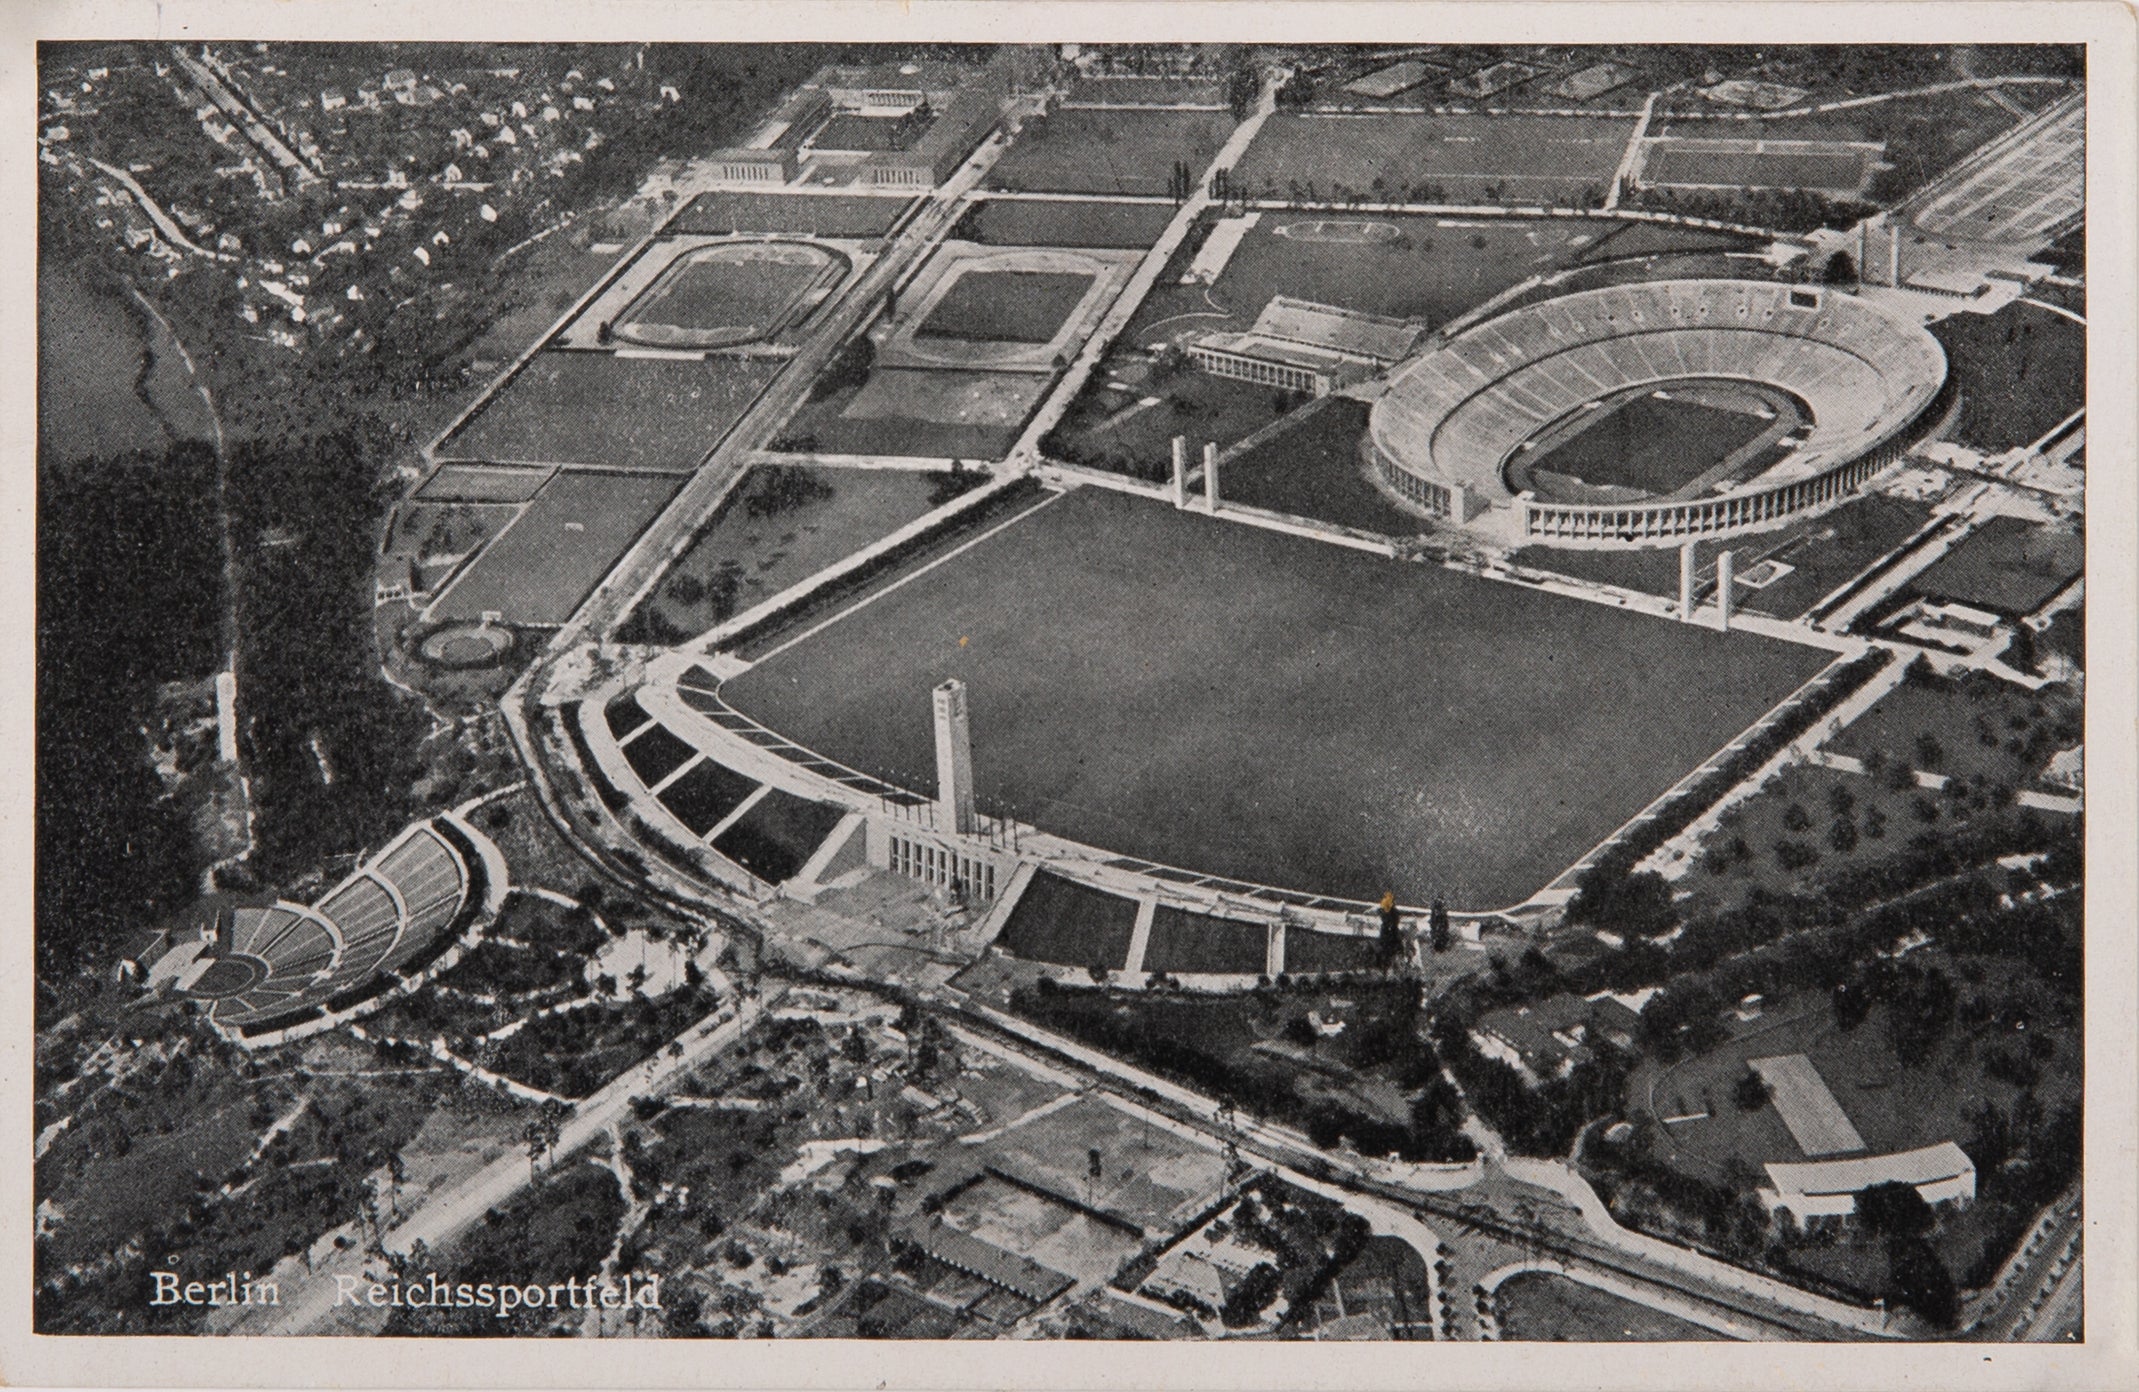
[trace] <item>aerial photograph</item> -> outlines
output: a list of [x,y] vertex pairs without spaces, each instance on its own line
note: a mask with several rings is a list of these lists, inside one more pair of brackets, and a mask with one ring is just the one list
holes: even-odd
[[639,43],[583,25],[599,43],[79,38],[36,45],[36,802],[33,1301],[35,1334],[964,1340],[2029,1342],[2081,1341],[2088,51],[2084,44]]

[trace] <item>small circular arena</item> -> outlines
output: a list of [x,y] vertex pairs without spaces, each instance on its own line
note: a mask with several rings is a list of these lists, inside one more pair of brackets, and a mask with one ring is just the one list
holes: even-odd
[[1397,369],[1372,412],[1365,449],[1378,482],[1408,503],[1511,544],[1617,547],[1663,546],[1773,527],[1848,496],[1897,459],[1944,401],[1946,364],[1942,348],[1921,325],[1896,319],[1853,295],[1817,287],[1743,280],[1676,280],[1606,287],[1532,303],[1460,330]]

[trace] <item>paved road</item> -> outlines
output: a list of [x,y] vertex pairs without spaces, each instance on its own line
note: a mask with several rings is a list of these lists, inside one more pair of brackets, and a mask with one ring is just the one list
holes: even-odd
[[[661,1094],[679,1084],[691,1071],[745,1035],[785,991],[760,999],[729,1000],[735,1013],[727,1019],[716,1013],[681,1036],[682,1053],[672,1057],[667,1050],[625,1073],[577,1105],[560,1132],[550,1163],[552,1170],[623,1119],[633,1097]],[[432,1252],[440,1251],[493,1208],[508,1203],[532,1183],[531,1167],[525,1155],[514,1151],[440,1189],[432,1191],[381,1239],[387,1250],[407,1254],[419,1241]],[[332,1271],[323,1271],[296,1288],[283,1289],[285,1303],[235,1332],[273,1334],[323,1333],[334,1322],[338,1286]],[[344,1275],[356,1275],[366,1263],[353,1259]]]

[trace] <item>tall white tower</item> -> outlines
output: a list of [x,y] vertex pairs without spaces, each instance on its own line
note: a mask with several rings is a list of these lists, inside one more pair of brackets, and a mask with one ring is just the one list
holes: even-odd
[[933,693],[939,815],[944,828],[967,834],[975,829],[975,808],[967,691],[964,682],[950,678],[935,688]]

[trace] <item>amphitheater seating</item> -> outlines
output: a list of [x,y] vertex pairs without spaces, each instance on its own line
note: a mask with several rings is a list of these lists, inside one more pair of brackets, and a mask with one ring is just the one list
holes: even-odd
[[466,905],[474,880],[464,855],[429,823],[418,823],[308,908],[286,903],[240,909],[234,912],[227,952],[256,959],[266,975],[242,993],[216,1000],[210,1016],[219,1028],[242,1030],[303,1007],[317,1006],[364,983],[380,971],[393,973],[436,943]]
[[1414,359],[1397,373],[1372,414],[1371,440],[1383,464],[1439,485],[1460,485],[1479,503],[1512,503],[1502,470],[1514,451],[1541,428],[1607,393],[1690,376],[1740,378],[1771,384],[1794,393],[1809,406],[1813,422],[1800,448],[1761,482],[1777,484],[1809,478],[1856,459],[1913,420],[1938,394],[1946,369],[1939,344],[1918,326],[1897,321],[1853,296],[1758,281],[1688,280],[1610,286],[1536,303],[1480,323]]

